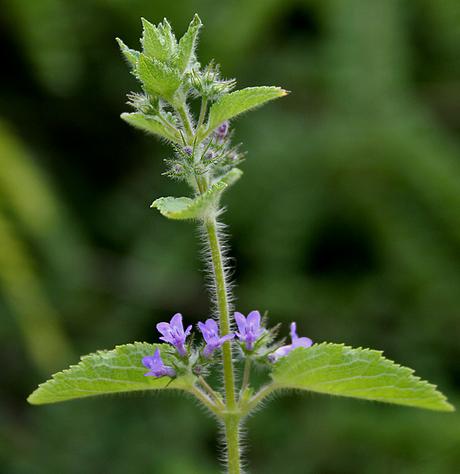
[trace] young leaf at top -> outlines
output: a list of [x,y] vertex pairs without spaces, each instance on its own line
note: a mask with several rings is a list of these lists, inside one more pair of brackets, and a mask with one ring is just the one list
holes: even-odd
[[116,40],[119,46],[121,51],[125,58],[131,66],[131,67],[135,69],[136,67],[137,62],[140,53],[137,51],[129,48],[120,38],[116,38]]
[[274,365],[272,373],[272,378],[276,388],[287,388],[307,390],[320,393],[366,399],[439,411],[454,411],[453,406],[448,403],[445,396],[437,390],[435,386],[413,375],[413,370],[399,365],[384,357],[380,351],[360,348],[356,349],[340,344],[322,343],[306,349],[301,348],[296,349],[286,356],[279,359]]
[[178,69],[182,74],[189,67],[193,64],[195,57],[194,53],[198,35],[199,31],[202,26],[201,20],[196,13],[187,31],[180,40],[178,45],[178,49],[176,63]]
[[267,102],[274,99],[285,96],[288,92],[278,87],[259,86],[261,87],[250,87],[221,96],[210,108],[209,117],[207,128],[205,135],[207,135],[226,120],[228,120],[240,114],[262,105]]
[[165,62],[169,60],[174,53],[172,40],[168,37],[165,37],[160,25],[157,27],[142,17],[143,33],[141,41],[144,54],[150,58]]
[[[152,355],[156,348],[165,348],[166,344],[133,343],[119,346],[109,351],[101,351],[82,357],[79,363],[61,372],[54,374],[52,378],[39,386],[28,398],[28,402],[35,405],[52,403],[98,395],[145,390],[178,389],[189,391],[193,385],[193,381],[187,377],[180,377],[172,379],[168,377],[155,378],[143,376],[148,370],[140,363],[143,357]],[[168,355],[162,350],[164,360],[168,361]]]
[[134,127],[159,136],[176,143],[181,144],[181,138],[178,132],[172,127],[168,127],[156,116],[151,116],[141,113],[122,113],[121,118]]
[[170,102],[173,102],[173,96],[181,84],[181,80],[178,72],[167,65],[155,59],[152,59],[144,54],[140,54],[137,63],[137,73],[139,78],[142,82],[147,93],[154,97],[158,96],[165,99]]
[[159,23],[157,28],[164,43],[168,51],[170,51],[170,55],[171,59],[175,54],[177,49],[177,40],[170,24],[166,18],[164,17],[163,22]]

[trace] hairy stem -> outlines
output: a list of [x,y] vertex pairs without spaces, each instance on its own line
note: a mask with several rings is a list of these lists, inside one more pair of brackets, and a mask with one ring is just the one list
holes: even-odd
[[241,472],[240,452],[239,439],[239,427],[240,419],[239,415],[233,415],[225,418],[225,435],[227,447],[227,460],[228,474],[240,474]]
[[199,130],[204,121],[207,109],[207,100],[204,96],[202,99],[200,112],[198,121],[196,129]]
[[248,356],[245,361],[244,369],[243,378],[241,389],[241,393],[245,392],[244,391],[248,386],[250,377],[251,365],[251,360]]
[[197,387],[194,386],[192,389],[193,394],[195,395],[197,399],[201,401],[208,409],[216,415],[219,416],[220,412],[219,410],[214,403],[210,398],[208,398],[210,397]]
[[179,114],[183,123],[183,124],[189,144],[190,146],[191,142],[190,141],[193,136],[193,129],[192,125],[187,106],[188,105],[184,104],[182,105],[177,107],[177,111]]
[[[228,341],[223,344],[222,350],[223,356],[223,373],[225,393],[226,413],[224,417],[225,429],[225,435],[227,448],[228,474],[237,474],[241,473],[240,462],[239,429],[240,417],[236,402],[234,372],[231,342]],[[216,218],[211,218],[205,225],[210,250],[216,293],[216,300],[219,317],[221,336],[224,336],[230,333],[230,314],[227,285],[226,281],[221,244],[219,240]]]
[[244,413],[248,413],[251,411],[273,392],[278,388],[276,384],[272,383],[268,383],[270,384],[264,386],[252,397],[247,405],[244,410]]
[[203,376],[199,376],[198,379],[201,384],[206,391],[211,397],[219,408],[220,409],[224,409],[225,407],[219,394],[215,392],[213,388],[206,381]]
[[[216,292],[216,300],[219,317],[221,336],[224,336],[230,333],[230,314],[223,258],[221,247],[219,240],[216,220],[212,219],[211,221],[206,223],[206,230],[210,249]],[[229,340],[223,344],[222,350],[223,354],[223,366],[225,391],[227,406],[229,410],[234,410],[236,405],[235,388],[234,374],[231,344]]]

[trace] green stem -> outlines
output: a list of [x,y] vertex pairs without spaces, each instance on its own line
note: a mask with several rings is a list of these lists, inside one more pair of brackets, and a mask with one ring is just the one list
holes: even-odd
[[243,410],[244,414],[246,414],[253,410],[259,404],[274,391],[278,388],[273,382],[269,384],[264,386],[250,399],[249,403],[245,406]]
[[239,415],[234,415],[232,416],[228,416],[225,420],[225,435],[227,447],[227,460],[228,474],[241,474],[240,454],[239,439],[239,425],[240,421]]
[[[225,393],[226,412],[224,416],[225,430],[225,435],[227,448],[228,474],[240,474],[241,470],[240,465],[239,427],[241,415],[236,403],[234,372],[232,354],[231,342],[228,341],[223,344],[222,350],[223,356],[223,373]],[[222,251],[217,229],[217,222],[214,217],[205,223],[211,256],[216,292],[216,300],[219,316],[221,336],[224,336],[230,333],[230,313],[228,295]]]
[[204,121],[207,109],[207,100],[204,96],[202,99],[200,113],[196,129],[199,130]]
[[215,403],[221,410],[225,408],[225,407],[219,394],[217,394],[214,390],[207,382],[204,378],[203,376],[199,376],[198,379],[201,384],[214,401]]
[[[206,223],[206,228],[210,249],[216,289],[216,299],[219,316],[221,336],[222,337],[230,333],[230,315],[227,290],[222,252],[217,230],[217,223],[215,219],[210,220],[212,221]],[[223,365],[225,390],[227,406],[229,410],[234,410],[236,406],[235,389],[234,375],[231,344],[229,340],[223,344],[222,350],[223,354]]]
[[251,366],[251,359],[248,357],[246,357],[244,368],[243,379],[241,389],[241,393],[245,392],[244,391],[247,387],[249,383]]
[[215,415],[220,416],[220,409],[218,409],[212,400],[201,390],[197,387],[193,386],[195,387],[192,387],[192,391],[195,396],[211,411],[215,414]]
[[183,123],[187,138],[188,144],[191,145],[192,143],[191,141],[193,137],[193,129],[188,110],[186,105],[182,105],[177,107],[177,110],[180,116]]

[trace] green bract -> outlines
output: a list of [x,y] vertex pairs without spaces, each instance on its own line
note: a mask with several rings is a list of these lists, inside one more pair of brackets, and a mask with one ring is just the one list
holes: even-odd
[[360,348],[356,349],[340,344],[322,343],[307,349],[299,348],[279,360],[273,368],[272,377],[274,383],[277,388],[286,388],[299,389],[328,394],[359,398],[440,411],[453,411],[453,407],[447,401],[444,395],[436,390],[435,386],[413,375],[413,370],[399,365],[384,357],[380,351]]

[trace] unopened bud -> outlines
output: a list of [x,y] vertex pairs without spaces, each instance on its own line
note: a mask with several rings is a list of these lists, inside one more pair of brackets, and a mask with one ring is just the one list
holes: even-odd
[[217,137],[221,139],[225,138],[228,132],[229,127],[229,123],[228,121],[224,121],[218,128],[217,126],[216,133]]

